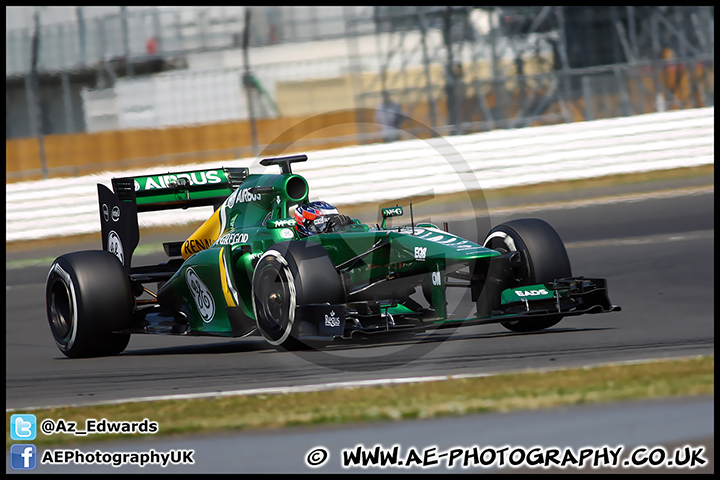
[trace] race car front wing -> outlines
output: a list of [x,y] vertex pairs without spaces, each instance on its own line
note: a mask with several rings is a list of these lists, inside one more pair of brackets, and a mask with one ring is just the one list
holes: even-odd
[[518,321],[528,322],[537,321],[560,315],[564,317],[622,311],[621,307],[610,303],[607,292],[606,280],[602,278],[568,277],[550,283],[509,288],[502,292],[499,308],[492,309],[490,315],[456,319],[435,317],[430,309],[413,310],[400,306],[394,301],[358,302],[346,305],[309,305],[298,307],[296,320],[302,322],[299,339],[306,342],[336,340],[403,332],[416,333],[432,330]]

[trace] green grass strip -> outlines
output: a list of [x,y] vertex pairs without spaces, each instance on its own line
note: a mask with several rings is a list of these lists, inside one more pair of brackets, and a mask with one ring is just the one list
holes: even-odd
[[[86,418],[139,422],[147,419],[158,423],[159,431],[153,436],[234,431],[425,418],[518,410],[528,410],[594,403],[624,401],[664,397],[714,394],[714,355],[627,365],[614,365],[550,371],[532,371],[483,377],[383,386],[348,388],[328,391],[144,402],[81,407],[72,407],[6,412],[6,425],[10,425],[10,416],[14,413],[34,413],[37,417],[38,426],[45,419],[77,422],[78,428],[84,430]],[[33,442],[36,446],[75,444],[91,441],[138,437],[144,435],[96,434],[79,437],[68,434],[45,435],[40,432]],[[6,448],[13,444],[7,429]]]

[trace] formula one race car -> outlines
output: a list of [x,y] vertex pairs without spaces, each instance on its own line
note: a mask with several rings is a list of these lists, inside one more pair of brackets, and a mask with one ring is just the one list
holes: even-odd
[[[207,169],[168,174],[112,179],[113,191],[98,183],[103,250],[83,251],[62,255],[51,264],[46,286],[47,317],[58,348],[68,357],[87,357],[119,354],[127,347],[131,333],[240,337],[258,333],[278,349],[322,348],[332,342],[395,332],[418,332],[461,325],[500,323],[513,332],[527,332],[549,328],[566,316],[621,310],[609,302],[605,279],[573,277],[564,244],[553,228],[539,219],[514,220],[492,228],[482,244],[467,240],[429,223],[388,228],[386,219],[404,214],[402,206],[382,209],[382,225],[370,226],[348,217],[344,224],[329,222],[320,235],[304,236],[290,212],[309,201],[309,187],[304,177],[292,173],[291,164],[308,159],[303,155],[261,160],[263,166],[279,165],[280,174],[250,174],[247,168]],[[138,212],[173,209],[212,205],[215,213],[185,241],[164,243],[168,263],[144,266],[131,266],[132,255],[139,242]],[[446,289],[449,285],[467,287],[477,312],[468,318],[455,318],[447,312]]]

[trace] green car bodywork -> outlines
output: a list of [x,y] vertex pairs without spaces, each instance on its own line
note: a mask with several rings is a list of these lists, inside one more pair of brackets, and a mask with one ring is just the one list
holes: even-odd
[[[382,209],[382,225],[368,226],[355,219],[337,231],[306,237],[300,236],[291,213],[295,206],[309,202],[309,186],[302,176],[292,173],[291,163],[308,160],[305,155],[262,160],[261,165],[280,168],[280,173],[251,174],[247,168],[222,168],[112,179],[113,190],[98,184],[103,250],[113,253],[120,262],[124,278],[116,278],[132,291],[132,311],[116,315],[105,336],[116,338],[136,333],[240,337],[260,333],[274,346],[286,348],[326,344],[332,341],[392,331],[418,332],[450,325],[500,323],[517,332],[548,327],[564,316],[620,310],[608,302],[604,279],[569,276],[569,265],[538,281],[532,273],[529,248],[511,248],[500,242],[514,231],[500,228],[482,244],[458,236],[427,222],[387,228],[386,219],[404,214],[401,206]],[[164,244],[169,261],[160,265],[132,266],[132,255],[139,242],[138,213],[212,205],[214,214],[188,239]],[[78,327],[66,324],[81,321],[69,306],[67,316],[62,314],[65,304],[75,305],[79,301],[75,294],[80,282],[62,273],[71,267],[58,260],[48,279],[48,315],[58,346],[69,356],[81,356],[70,348]],[[475,317],[456,318],[447,312],[446,289],[450,283],[470,289],[472,301],[478,303]],[[559,238],[549,245],[568,261]],[[64,303],[56,298],[67,291],[71,297]],[[518,236],[507,245],[524,245]],[[532,222],[515,227],[527,229]],[[117,298],[118,305],[128,299]]]

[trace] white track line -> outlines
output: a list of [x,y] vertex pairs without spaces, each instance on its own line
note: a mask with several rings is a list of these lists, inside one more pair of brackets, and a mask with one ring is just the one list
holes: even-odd
[[325,383],[309,385],[273,387],[215,392],[206,392],[190,394],[183,394],[137,397],[119,400],[103,401],[85,404],[76,404],[26,407],[6,409],[6,412],[37,410],[55,408],[77,408],[106,405],[173,400],[189,400],[205,398],[219,398],[237,396],[275,395],[336,390],[379,386],[429,382],[473,378],[489,377],[503,375],[538,373],[578,369],[589,369],[610,366],[620,366],[680,360],[686,360],[705,357],[702,355],[654,359],[644,359],[613,362],[605,362],[587,365],[580,367],[553,367],[534,369],[513,370],[505,372],[457,374],[418,377],[392,378]]

